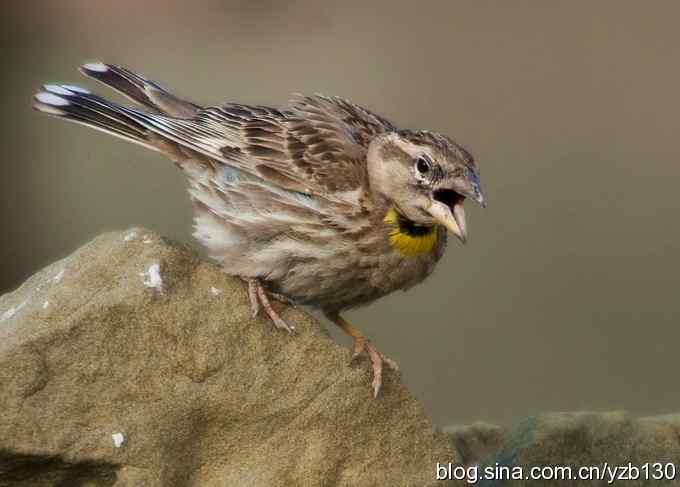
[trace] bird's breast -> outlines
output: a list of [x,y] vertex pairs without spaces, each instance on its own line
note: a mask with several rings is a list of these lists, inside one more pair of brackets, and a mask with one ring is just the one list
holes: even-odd
[[[419,236],[406,234],[396,237],[388,233],[386,228],[375,227],[372,232],[359,242],[337,248],[338,252],[328,253],[323,260],[307,260],[291,263],[284,277],[275,283],[277,290],[304,303],[331,310],[340,310],[365,305],[397,290],[406,290],[424,281],[433,270],[442,254],[446,239],[445,231],[441,228],[435,228],[434,232]],[[326,249],[333,248],[333,244],[328,243]]]

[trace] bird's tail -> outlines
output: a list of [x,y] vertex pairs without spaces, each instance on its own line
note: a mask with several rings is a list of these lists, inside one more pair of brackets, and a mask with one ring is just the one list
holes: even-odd
[[174,96],[155,83],[123,67],[96,62],[83,65],[80,69],[82,73],[110,87],[151,111],[143,111],[120,105],[93,94],[81,87],[62,84],[48,84],[43,86],[41,91],[35,94],[33,107],[38,111],[102,131],[153,150],[160,150],[155,142],[154,132],[158,132],[158,122],[168,118],[178,121],[192,117],[200,110],[199,106]]
[[178,118],[189,118],[194,116],[200,107],[188,101],[181,99],[170,93],[154,82],[121,66],[96,62],[85,64],[79,68],[81,73],[106,85],[134,101],[158,113]]
[[82,88],[70,85],[47,84],[43,86],[41,91],[35,94],[33,107],[38,111],[76,123],[90,127],[153,150],[160,150],[151,142],[149,130],[139,122],[141,112],[116,104],[93,94]]

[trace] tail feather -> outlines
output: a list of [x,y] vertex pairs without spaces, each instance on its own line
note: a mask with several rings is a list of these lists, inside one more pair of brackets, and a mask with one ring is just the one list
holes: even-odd
[[43,86],[41,91],[34,95],[34,102],[33,107],[37,110],[47,114],[90,127],[153,150],[160,150],[150,142],[148,130],[131,116],[127,109],[97,96],[82,88],[70,85],[53,85],[49,84]]
[[117,91],[133,101],[151,109],[156,112],[179,118],[192,118],[201,107],[188,101],[183,100],[171,94],[156,83],[141,76],[123,67],[99,62],[84,64],[80,69],[81,73],[106,85]]
[[[153,83],[123,68],[101,63],[83,65],[82,72],[110,86],[153,111],[136,109],[109,101],[77,86],[49,84],[43,86],[41,91],[34,95],[34,108],[49,115],[96,129],[150,149],[168,154],[173,158],[178,155],[170,148],[173,144],[227,162],[222,151],[223,146],[224,130],[220,125],[201,118],[201,111],[197,106],[174,97]],[[192,110],[192,117],[175,115],[182,110],[185,115]]]

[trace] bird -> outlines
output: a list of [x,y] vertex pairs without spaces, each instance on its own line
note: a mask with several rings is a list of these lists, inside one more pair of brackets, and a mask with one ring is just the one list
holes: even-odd
[[76,85],[47,83],[33,96],[33,108],[43,113],[92,128],[165,155],[186,175],[193,209],[194,237],[207,249],[207,253],[226,273],[244,280],[253,317],[263,310],[276,328],[292,333],[296,330],[272,307],[272,300],[316,308],[353,340],[352,361],[366,355],[372,367],[371,393],[376,398],[381,390],[384,367],[396,370],[398,364],[379,351],[367,337],[341,315],[347,310],[366,305],[397,290],[407,290],[428,278],[445,251],[449,231],[465,244],[468,235],[464,204],[468,199],[485,207],[477,163],[469,151],[446,136],[432,131],[402,129],[364,107],[337,96],[295,94],[283,108],[232,103],[205,107],[173,95],[161,85],[122,66],[95,61],[80,66],[80,73],[107,86],[136,104],[132,107],[110,101]]

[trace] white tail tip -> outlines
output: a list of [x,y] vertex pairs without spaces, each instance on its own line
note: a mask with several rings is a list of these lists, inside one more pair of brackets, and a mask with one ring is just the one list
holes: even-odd
[[82,66],[83,69],[90,71],[100,72],[104,72],[108,70],[109,68],[104,64],[100,62],[96,62],[94,63],[87,63]]
[[88,90],[77,86],[69,85],[63,85],[47,84],[42,87],[46,91],[57,95],[68,96],[72,96],[78,94],[91,94]]
[[73,92],[59,85],[48,84],[43,86],[44,89],[50,93],[52,93],[58,95],[64,95],[66,96],[75,94]]
[[48,92],[40,92],[35,95],[35,99],[40,102],[47,105],[54,106],[65,106],[70,105],[70,102],[66,99],[56,95],[56,94]]

